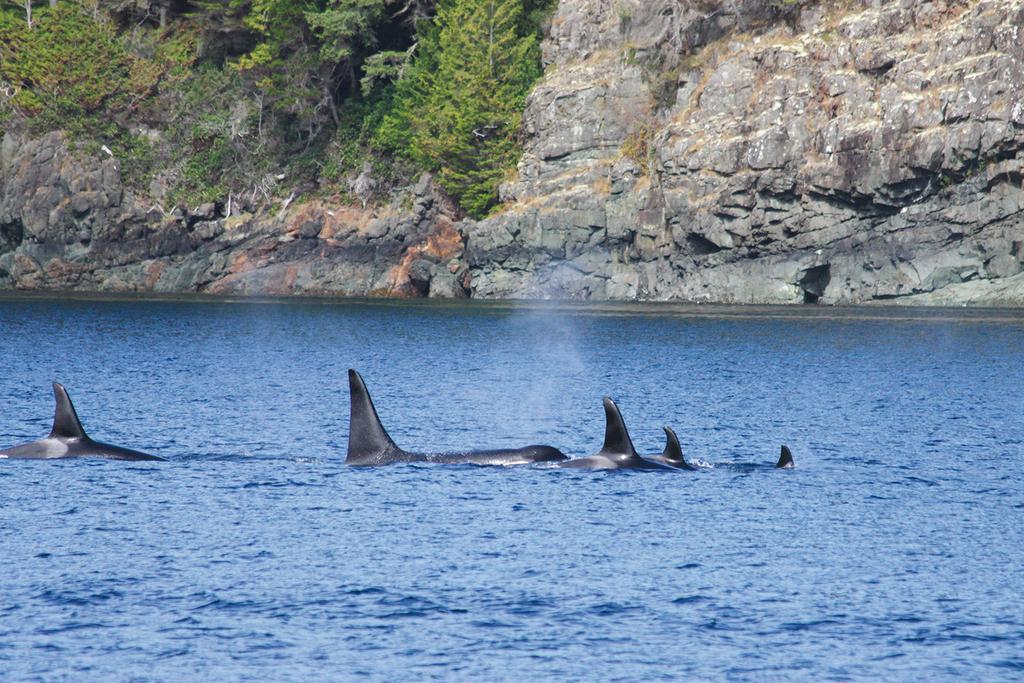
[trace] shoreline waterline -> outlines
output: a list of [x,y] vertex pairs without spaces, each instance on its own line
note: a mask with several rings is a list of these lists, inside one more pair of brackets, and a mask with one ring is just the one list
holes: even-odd
[[496,313],[531,311],[587,316],[661,317],[676,318],[739,319],[847,320],[901,322],[971,322],[1024,324],[1024,308],[972,305],[950,306],[929,306],[877,303],[853,305],[712,303],[657,301],[593,301],[506,299],[444,299],[377,297],[222,295],[198,293],[107,292],[0,290],[0,302],[163,303],[348,307],[366,307],[433,310],[455,309],[480,312],[492,311]]

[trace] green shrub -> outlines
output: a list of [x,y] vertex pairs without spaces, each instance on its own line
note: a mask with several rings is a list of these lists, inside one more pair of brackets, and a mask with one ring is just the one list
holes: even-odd
[[65,2],[54,8],[38,8],[32,30],[19,14],[0,11],[0,79],[17,92],[8,104],[7,118],[18,116],[32,133],[38,134],[54,130],[65,130],[76,148],[89,153],[99,153],[102,146],[107,146],[121,162],[122,178],[130,186],[143,187],[151,178],[157,162],[156,150],[148,138],[131,133],[129,122],[155,96],[159,82],[178,82],[189,72],[197,51],[196,33],[182,30],[157,41],[152,59],[134,55],[110,23],[96,20],[75,3]]
[[98,123],[97,117],[121,114],[129,110],[150,93],[159,79],[159,68],[128,53],[109,25],[95,21],[74,4],[66,1],[54,9],[39,8],[33,29],[28,29],[25,22],[10,12],[0,13],[0,77],[21,90],[13,103],[38,131],[60,127],[86,130]]

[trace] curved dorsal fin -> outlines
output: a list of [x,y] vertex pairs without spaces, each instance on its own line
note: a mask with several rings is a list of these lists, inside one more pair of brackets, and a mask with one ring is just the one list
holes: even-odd
[[666,444],[663,453],[663,457],[668,461],[679,464],[686,464],[682,453],[680,444],[676,434],[672,428],[665,426],[663,428],[666,435]]
[[361,376],[355,370],[349,369],[350,397],[350,409],[349,442],[346,462],[358,461],[392,449],[399,450],[383,427]]
[[790,468],[794,467],[794,463],[791,451],[786,445],[782,445],[779,459],[774,467],[779,468]]
[[68,394],[61,384],[54,382],[53,387],[56,402],[54,420],[50,437],[75,438],[88,438],[81,424]]
[[634,448],[618,407],[612,399],[604,396],[603,401],[606,417],[606,431],[604,443],[600,453],[604,455],[626,455],[632,457],[639,457]]

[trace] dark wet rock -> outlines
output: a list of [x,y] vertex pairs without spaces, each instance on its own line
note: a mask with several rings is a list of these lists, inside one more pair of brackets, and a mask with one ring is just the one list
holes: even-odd
[[417,259],[410,264],[409,271],[409,281],[422,295],[426,295],[430,289],[431,280],[433,279],[435,270],[435,265],[426,259]]
[[299,227],[298,232],[302,238],[310,239],[318,237],[323,225],[322,219],[304,221]]

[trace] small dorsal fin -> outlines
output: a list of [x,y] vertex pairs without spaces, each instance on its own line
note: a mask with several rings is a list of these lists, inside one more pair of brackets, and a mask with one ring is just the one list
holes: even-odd
[[612,399],[604,396],[603,401],[606,417],[606,431],[604,443],[600,453],[604,455],[626,455],[632,457],[639,457],[634,448],[618,407]]
[[779,459],[775,466],[777,468],[794,468],[794,461],[790,450],[786,445],[782,445]]
[[50,437],[75,438],[88,438],[81,424],[68,394],[61,384],[54,382],[53,387],[56,402],[54,420]]
[[680,444],[676,434],[671,427],[665,426],[663,428],[666,435],[666,444],[662,454],[665,460],[673,463],[685,465],[686,464],[682,453]]
[[349,443],[346,462],[358,461],[380,454],[389,450],[399,450],[383,427],[361,376],[353,369],[349,369],[350,399]]

